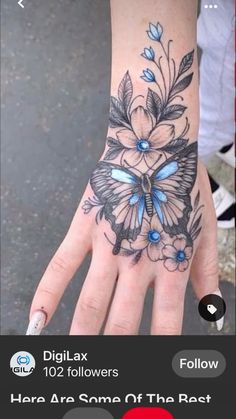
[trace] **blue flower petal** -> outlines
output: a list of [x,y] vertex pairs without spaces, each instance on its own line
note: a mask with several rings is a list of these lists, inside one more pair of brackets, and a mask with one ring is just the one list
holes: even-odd
[[150,39],[156,41],[156,38],[152,35],[151,31],[147,31],[147,33]]
[[152,34],[155,39],[159,39],[159,36],[158,27],[154,25],[151,23],[150,22],[149,28],[150,26],[150,30]]
[[151,23],[149,25],[149,31],[148,29],[147,33],[150,39],[160,42],[163,32],[163,28],[160,23],[158,23],[155,25]]
[[152,58],[150,51],[148,48],[144,48],[144,54],[147,59],[151,60]]
[[160,23],[157,23],[157,28],[159,35],[159,39],[160,39],[163,33],[163,28]]
[[149,49],[151,54],[154,60],[155,57],[155,53],[152,47],[151,48],[151,45]]
[[148,82],[155,82],[156,78],[155,80],[155,75],[151,70],[147,68],[146,70],[143,70],[143,75],[140,77],[144,80]]
[[148,48],[144,48],[144,53],[141,55],[145,58],[151,61],[153,61],[155,57],[155,54],[153,49],[152,48],[152,47]]
[[149,69],[148,70],[147,68],[146,73],[151,80],[154,81],[155,81],[155,76],[153,72]]
[[149,79],[145,76],[140,76],[144,81],[148,82],[152,82],[153,81]]

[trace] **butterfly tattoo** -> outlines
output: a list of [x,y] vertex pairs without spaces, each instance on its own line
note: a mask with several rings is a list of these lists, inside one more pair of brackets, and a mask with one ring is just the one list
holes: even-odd
[[187,147],[179,154],[169,158],[149,176],[146,172],[138,177],[133,171],[121,166],[103,161],[99,162],[90,180],[91,185],[95,195],[104,206],[104,215],[106,220],[110,222],[112,229],[116,235],[116,242],[113,249],[114,254],[119,253],[122,240],[126,239],[134,241],[140,232],[144,214],[150,217],[156,214],[165,232],[176,235],[185,232],[186,226],[191,210],[190,193],[194,184],[196,175],[197,153],[197,145],[194,143]]
[[[192,193],[195,184],[197,171],[197,142],[189,143],[187,136],[190,125],[186,116],[183,131],[176,136],[175,119],[181,121],[187,109],[183,104],[184,99],[181,93],[191,84],[193,72],[189,73],[194,57],[194,50],[184,56],[178,66],[170,54],[170,40],[165,50],[164,42],[153,38],[157,31],[152,32],[155,25],[150,24],[148,37],[165,52],[166,65],[170,71],[164,73],[162,60],[156,61],[154,48],[145,48],[142,57],[155,64],[157,74],[150,69],[145,70],[140,78],[154,88],[148,87],[146,96],[134,95],[134,87],[128,70],[124,76],[118,88],[117,97],[111,96],[110,115],[110,135],[107,140],[107,147],[104,160],[99,162],[90,179],[90,184],[95,196],[87,198],[83,205],[84,213],[88,214],[93,208],[97,208],[96,219],[97,224],[103,219],[108,222],[113,233],[111,237],[104,233],[106,237],[113,247],[113,254],[132,256],[134,263],[138,263],[142,255],[146,254],[151,261],[162,261],[168,271],[183,271],[187,269],[193,252],[193,245],[201,230],[202,207],[199,190],[193,200]],[[145,104],[136,106],[136,101],[142,97]],[[165,36],[162,26],[158,23],[155,27],[162,28],[160,36]],[[162,79],[162,84],[156,81]]]

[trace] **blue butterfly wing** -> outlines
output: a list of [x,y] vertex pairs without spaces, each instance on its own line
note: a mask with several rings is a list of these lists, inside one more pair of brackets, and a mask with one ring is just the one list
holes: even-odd
[[195,182],[197,170],[197,143],[193,143],[176,155],[173,156],[168,159],[156,170],[154,172],[150,178],[152,186],[152,195],[153,205],[165,231],[170,234],[177,234],[184,233],[186,230],[192,208],[191,203],[190,195]]
[[128,170],[124,170],[124,168],[120,167],[118,168],[111,168],[111,173],[110,175],[113,180],[116,180],[122,183],[125,183],[134,185],[138,183],[138,177]]
[[113,250],[115,254],[119,252],[122,240],[135,240],[140,232],[145,205],[144,198],[140,182],[140,178],[130,170],[117,165],[106,162],[99,162],[91,177],[90,182],[92,188],[95,194],[103,206],[104,217],[110,222],[113,231],[115,232],[117,240]]
[[168,178],[172,175],[176,174],[176,173],[178,169],[178,165],[177,161],[173,161],[166,163],[164,166],[157,171],[155,176],[155,180],[159,180],[157,181],[163,180]]

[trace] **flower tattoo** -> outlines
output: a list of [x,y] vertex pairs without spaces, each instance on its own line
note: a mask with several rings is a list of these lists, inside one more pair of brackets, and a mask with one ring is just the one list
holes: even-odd
[[144,218],[142,223],[142,227],[139,235],[135,241],[130,245],[133,250],[143,251],[145,248],[151,261],[159,261],[162,257],[162,250],[166,241],[168,240],[168,235],[164,231],[162,226],[159,221],[157,216],[153,216],[150,222]]
[[160,42],[163,32],[163,28],[160,23],[158,23],[155,25],[151,23],[149,25],[149,30],[147,30],[147,33],[150,39],[156,41]]
[[164,264],[164,265],[168,270],[172,272],[178,270],[181,272],[185,271],[188,267],[189,263],[189,259],[191,259],[192,255],[192,246],[187,245],[187,242],[185,238],[176,238],[173,243],[173,245],[168,245],[167,243],[163,249],[163,254],[165,259]]
[[[134,87],[128,70],[119,84],[117,96],[111,96],[109,119],[111,134],[107,139],[107,148],[103,160],[98,163],[90,179],[90,184],[95,196],[86,198],[83,207],[84,213],[88,215],[95,207],[97,224],[103,219],[110,223],[111,233],[104,235],[113,247],[113,253],[132,257],[133,263],[138,263],[144,254],[151,262],[160,262],[169,272],[184,271],[188,268],[193,252],[194,243],[201,231],[202,206],[200,202],[200,195],[198,191],[193,202],[191,194],[195,184],[197,169],[197,141],[190,143],[187,136],[190,126],[188,118],[184,115],[187,109],[181,94],[191,83],[194,73],[189,71],[193,65],[194,51],[187,53],[177,65],[170,52],[171,39],[165,47],[163,26],[159,23],[155,24],[150,23],[147,34],[153,45],[144,48],[141,57],[148,61],[151,68],[145,69],[140,77],[148,86],[146,96],[134,95]],[[177,135],[175,120],[184,119],[182,132]]]
[[131,129],[125,128],[117,132],[117,137],[121,145],[124,149],[122,161],[126,160],[131,166],[133,163],[138,164],[143,158],[149,167],[157,157],[159,149],[165,145],[174,138],[174,125],[170,124],[160,124],[153,127],[153,122],[150,114],[141,106],[139,106],[132,111],[130,125],[131,123]]
[[144,48],[144,51],[141,55],[145,58],[151,61],[154,61],[155,59],[155,53],[152,47],[150,45],[150,48]]

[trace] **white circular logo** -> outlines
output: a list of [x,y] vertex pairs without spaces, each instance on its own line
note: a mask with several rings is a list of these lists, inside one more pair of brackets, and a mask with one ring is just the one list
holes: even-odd
[[20,352],[15,353],[12,357],[10,361],[10,367],[12,372],[16,375],[23,377],[30,375],[34,370],[35,368],[35,360],[33,356],[28,352],[24,351],[20,351]]

